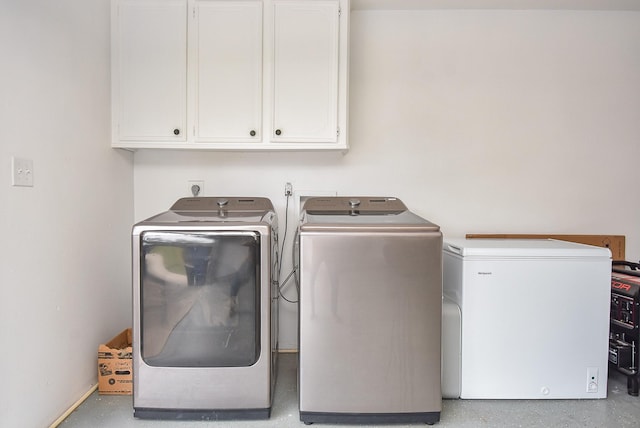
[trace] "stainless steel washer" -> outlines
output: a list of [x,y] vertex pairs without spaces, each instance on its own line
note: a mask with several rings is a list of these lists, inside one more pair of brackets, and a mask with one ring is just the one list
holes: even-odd
[[304,422],[351,423],[397,423],[424,422],[431,424],[440,420],[441,402],[442,235],[438,226],[414,214],[398,198],[380,197],[330,197],[309,199],[305,204],[299,228],[300,301],[299,306],[299,402],[300,419]]
[[201,197],[180,199],[168,211],[136,224],[132,232],[133,258],[133,347],[134,417],[154,419],[264,419],[270,416],[276,374],[277,324],[277,234],[277,218],[271,202],[264,198],[217,198]]

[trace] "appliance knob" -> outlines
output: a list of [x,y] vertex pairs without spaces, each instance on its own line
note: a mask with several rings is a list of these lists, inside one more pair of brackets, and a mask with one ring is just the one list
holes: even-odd
[[217,204],[221,209],[224,205],[225,207],[228,203],[228,199],[219,199],[217,200]]
[[349,202],[350,207],[353,208],[354,208],[360,205],[360,203],[361,203],[359,199],[350,199]]

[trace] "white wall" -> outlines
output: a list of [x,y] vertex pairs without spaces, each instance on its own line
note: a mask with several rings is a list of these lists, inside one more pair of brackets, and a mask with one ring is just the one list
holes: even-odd
[[[263,195],[273,199],[284,225],[284,182],[291,181],[295,190],[333,190],[341,194],[396,195],[422,216],[441,224],[446,237],[474,232],[605,233],[627,235],[627,259],[640,259],[640,232],[637,226],[640,201],[635,188],[640,181],[640,143],[640,12],[581,11],[354,11],[352,17],[350,138],[352,150],[346,155],[331,153],[228,153],[140,151],[134,155],[109,148],[109,0],[7,1],[0,3],[0,182],[0,268],[0,344],[0,367],[5,368],[0,396],[0,426],[47,426],[96,382],[96,345],[130,324],[129,232],[131,223],[163,210],[186,193],[186,180],[205,179],[205,195]],[[34,159],[35,185],[32,189],[10,186],[10,156]],[[295,306],[283,303],[281,347],[296,348]],[[290,233],[296,223],[291,209]],[[285,294],[296,297],[291,286]],[[132,183],[136,194],[134,214]]]
[[[341,195],[391,195],[401,197],[411,209],[441,226],[446,238],[470,233],[531,233],[626,234],[628,260],[640,259],[640,198],[634,189],[640,181],[640,12],[495,10],[355,11],[351,13],[350,152],[346,155],[327,153],[231,153],[138,151],[134,156],[135,220],[140,220],[166,209],[178,198],[186,195],[187,179],[205,179],[205,195],[261,195],[272,199],[284,224],[284,182],[291,181],[295,190],[335,190]],[[281,348],[296,348],[296,307],[283,302],[281,316]],[[295,289],[287,288],[286,295],[295,298]]]
[[[56,0],[3,0],[0,4],[0,225],[2,243],[0,247],[0,330],[2,381],[0,392],[0,427],[47,427],[97,382],[97,346],[131,324],[129,235],[133,217],[133,162],[130,153],[112,150],[109,145],[110,121],[109,0]],[[11,187],[10,168],[12,155],[33,159],[35,185],[31,188]]]

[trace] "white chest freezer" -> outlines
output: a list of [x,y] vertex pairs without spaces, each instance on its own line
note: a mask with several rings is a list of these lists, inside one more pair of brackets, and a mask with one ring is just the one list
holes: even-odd
[[609,249],[555,240],[451,239],[443,243],[443,293],[461,308],[461,330],[460,397],[470,399],[554,399],[605,398],[607,393],[608,341],[610,298],[611,256]]

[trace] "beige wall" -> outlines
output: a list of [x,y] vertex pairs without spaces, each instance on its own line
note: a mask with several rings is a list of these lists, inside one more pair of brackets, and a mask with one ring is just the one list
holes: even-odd
[[[188,179],[205,179],[205,195],[263,195],[272,199],[284,224],[284,184],[289,180],[295,189],[336,191],[341,195],[393,195],[402,198],[412,210],[441,225],[446,238],[473,232],[626,234],[628,259],[640,259],[640,198],[631,189],[640,182],[640,31],[640,12],[593,11],[467,10],[390,11],[358,10],[352,12],[351,29],[350,119],[350,152],[346,155],[327,153],[195,153],[144,151],[135,153],[135,216],[138,221],[168,208],[175,199],[185,195]],[[296,307],[282,303],[280,344],[285,348],[296,348]],[[286,249],[284,273],[290,272],[290,249]],[[295,298],[292,286],[285,293]]]
[[[0,4],[0,255],[0,366],[3,370],[0,392],[0,427],[47,427],[97,382],[96,354],[98,345],[129,325],[131,321],[130,299],[129,238],[133,218],[132,157],[129,153],[111,150],[109,143],[109,78],[109,1],[50,0],[3,0]],[[34,164],[34,188],[11,187],[10,168],[12,156],[31,158]]]
[[[0,398],[0,426],[47,426],[95,383],[95,346],[130,323],[129,233],[132,223],[164,210],[185,193],[187,179],[205,179],[205,195],[262,195],[273,199],[284,227],[285,213],[284,183],[290,181],[297,190],[334,191],[342,195],[394,195],[403,199],[414,211],[441,225],[446,238],[471,232],[604,233],[627,235],[627,259],[640,260],[639,199],[634,190],[640,180],[640,143],[640,12],[491,10],[353,11],[351,28],[350,153],[225,153],[140,151],[135,154],[109,148],[109,1],[62,0],[57,2],[8,0],[0,5],[1,101],[0,114],[0,225],[2,229],[0,322],[1,366],[7,368]],[[34,159],[35,188],[17,188],[10,185],[10,156]],[[282,303],[281,347],[296,348],[296,307]],[[296,220],[290,203],[289,243]],[[288,274],[291,264],[287,247],[283,271]],[[292,286],[284,293],[295,298]]]

